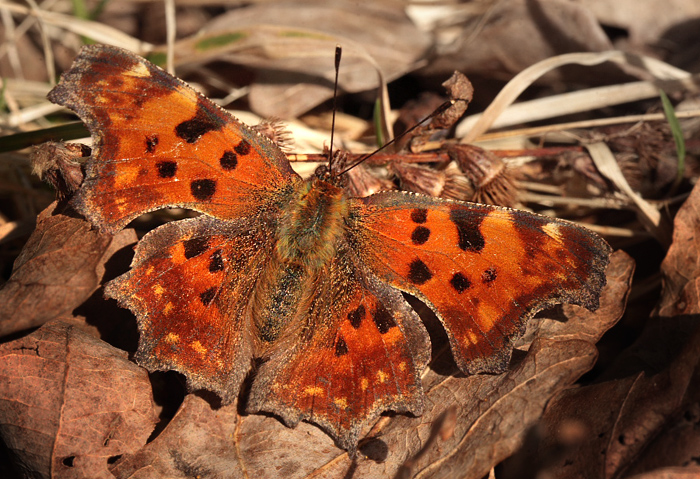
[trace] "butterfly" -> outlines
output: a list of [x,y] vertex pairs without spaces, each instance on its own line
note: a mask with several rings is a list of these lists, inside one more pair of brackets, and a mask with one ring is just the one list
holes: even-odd
[[423,324],[402,293],[417,297],[434,311],[444,326],[457,367],[466,374],[501,372],[507,367],[515,340],[536,311],[562,301],[596,310],[611,247],[599,236],[572,223],[512,209],[434,198],[406,192],[380,192],[367,197],[350,197],[338,179],[323,174],[301,179],[281,149],[179,80],[135,54],[110,46],[85,46],[47,98],[76,112],[93,134],[93,152],[86,164],[86,178],[71,203],[101,231],[117,232],[142,213],[168,207],[183,207],[202,215],[161,225],[139,241],[130,270],[107,284],[104,293],[135,314],[140,334],[135,360],[150,371],[175,370],[187,377],[189,388],[215,391],[226,404],[238,397],[242,383],[257,360],[246,411],[275,413],[290,427],[305,419],[322,427],[343,449],[354,450],[363,429],[385,410],[420,415],[425,404],[420,375],[430,361],[430,339]]

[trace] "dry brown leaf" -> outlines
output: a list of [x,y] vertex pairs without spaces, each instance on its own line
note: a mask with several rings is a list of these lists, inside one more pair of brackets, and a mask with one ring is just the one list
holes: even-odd
[[61,210],[55,202],[38,216],[36,229],[28,240],[14,265],[12,276],[0,291],[0,336],[38,326],[58,317],[69,315],[99,288],[104,272],[105,262],[118,250],[125,246],[136,242],[136,236],[133,230],[125,230],[114,236],[100,233],[92,228],[89,223],[69,210]]
[[695,479],[700,476],[700,466],[696,465],[682,468],[680,467],[666,468],[628,477],[630,479]]
[[125,456],[111,471],[114,476],[120,479],[140,477],[153,477],[184,478],[199,477],[234,478],[245,477],[238,451],[233,447],[238,418],[235,404],[214,410],[208,402],[196,395],[190,394],[185,399],[180,409],[164,431],[152,442],[141,449]]
[[[677,417],[689,412],[689,404],[696,403],[700,398],[697,385],[698,365],[700,358],[700,334],[696,333],[683,352],[669,369],[655,375],[641,374],[564,392],[552,401],[545,414],[542,421],[548,434],[541,446],[540,453],[552,449],[558,442],[557,431],[563,423],[581,423],[586,431],[586,440],[554,462],[551,472],[552,476],[561,478],[596,477],[608,478],[617,477],[634,465],[639,473],[646,461],[638,462],[642,454],[648,454],[656,448],[654,457],[648,456],[648,466],[671,465],[668,461],[693,454],[687,448],[693,444],[681,437],[668,421],[669,417]],[[677,448],[683,446],[684,450],[675,450],[675,457],[662,455],[669,447],[670,440]],[[696,418],[690,422],[695,427],[697,422]],[[681,426],[682,421],[676,420],[676,425]],[[660,438],[655,439],[660,433],[664,433]]]
[[15,455],[26,477],[79,478],[111,478],[107,467],[123,454],[137,450],[144,445],[156,422],[150,383],[146,372],[128,360],[127,354],[60,321],[55,321],[45,325],[31,335],[0,345],[0,436]]
[[700,313],[700,185],[696,184],[692,192],[678,212],[674,221],[673,237],[672,244],[662,264],[661,269],[664,279],[664,289],[662,299],[654,315],[661,317],[671,317],[681,315],[696,315]]

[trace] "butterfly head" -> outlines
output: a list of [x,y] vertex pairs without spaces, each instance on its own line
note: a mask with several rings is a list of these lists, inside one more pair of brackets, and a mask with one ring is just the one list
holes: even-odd
[[324,164],[317,167],[313,175],[313,178],[322,182],[328,183],[338,188],[344,189],[347,187],[348,181],[347,175],[345,174],[338,175],[336,172],[338,168],[333,168],[326,164]]

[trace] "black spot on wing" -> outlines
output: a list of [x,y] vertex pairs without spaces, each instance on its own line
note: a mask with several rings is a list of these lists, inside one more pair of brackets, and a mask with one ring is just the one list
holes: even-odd
[[471,213],[460,208],[454,208],[450,210],[450,219],[456,227],[458,232],[458,247],[464,251],[468,251],[478,253],[485,247],[485,240],[480,230],[481,224],[483,220],[484,216],[475,213]]
[[156,135],[151,135],[146,137],[146,152],[150,154],[155,152],[156,146],[158,145],[159,141],[159,137]]
[[339,357],[347,354],[348,352],[348,348],[347,344],[343,338],[342,336],[339,336],[335,344],[335,356]]
[[190,259],[203,253],[208,247],[208,240],[203,237],[196,237],[187,240],[183,242],[184,248],[184,254],[186,259]]
[[497,276],[497,271],[495,267],[490,267],[482,273],[482,283],[487,284],[491,283],[496,280]]
[[356,309],[348,313],[348,319],[354,329],[358,329],[361,325],[362,321],[366,315],[366,310],[364,305],[360,304]]
[[431,231],[430,229],[423,226],[417,226],[413,231],[411,235],[411,239],[414,245],[422,245],[426,243],[430,237]]
[[375,308],[372,312],[372,318],[377,328],[381,334],[385,334],[392,328],[396,326],[396,324],[391,314],[381,303],[377,303]]
[[208,306],[213,301],[215,297],[217,292],[217,288],[215,287],[211,287],[206,290],[200,294],[200,299],[203,305]]
[[409,266],[408,278],[412,283],[417,285],[421,285],[425,283],[433,277],[433,274],[425,263],[421,260],[417,258],[412,261]]
[[161,161],[156,163],[156,167],[158,171],[158,176],[161,178],[171,178],[175,176],[177,171],[177,163],[174,161]]
[[241,142],[235,147],[234,148],[235,152],[239,155],[245,156],[249,154],[251,149],[251,146],[249,142],[245,140],[241,140]]
[[224,264],[222,254],[222,249],[218,249],[212,253],[210,260],[209,267],[209,271],[212,273],[218,272],[224,269]]
[[453,275],[450,281],[450,283],[454,290],[461,294],[462,293],[471,287],[471,282],[462,272],[458,272]]
[[415,223],[422,224],[426,222],[427,220],[427,210],[425,209],[413,209],[411,212],[410,217],[411,215],[411,220]]
[[221,166],[225,170],[230,171],[235,169],[237,167],[238,161],[237,155],[232,151],[225,151],[219,161]]
[[175,132],[178,137],[184,140],[188,143],[195,143],[205,134],[212,131],[219,131],[224,125],[224,121],[220,118],[207,112],[201,101],[197,108],[197,113],[192,119],[184,121],[175,127]]
[[216,181],[211,179],[201,179],[192,181],[190,185],[191,189],[191,193],[193,197],[197,200],[202,201],[207,201],[215,194],[216,190]]

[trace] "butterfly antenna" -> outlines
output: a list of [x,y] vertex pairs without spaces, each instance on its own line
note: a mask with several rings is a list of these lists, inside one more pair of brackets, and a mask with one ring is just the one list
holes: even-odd
[[348,171],[362,163],[404,137],[427,121],[441,114],[454,104],[455,100],[447,100],[431,113],[404,132],[395,138],[374,151],[362,157],[357,161],[338,173],[338,177],[344,174]]
[[337,95],[339,79],[339,69],[342,53],[342,48],[340,45],[336,45],[335,54],[335,74],[334,87],[333,100],[332,119],[330,143],[329,154],[329,170],[332,178],[333,176],[333,154],[334,136],[337,107]]

